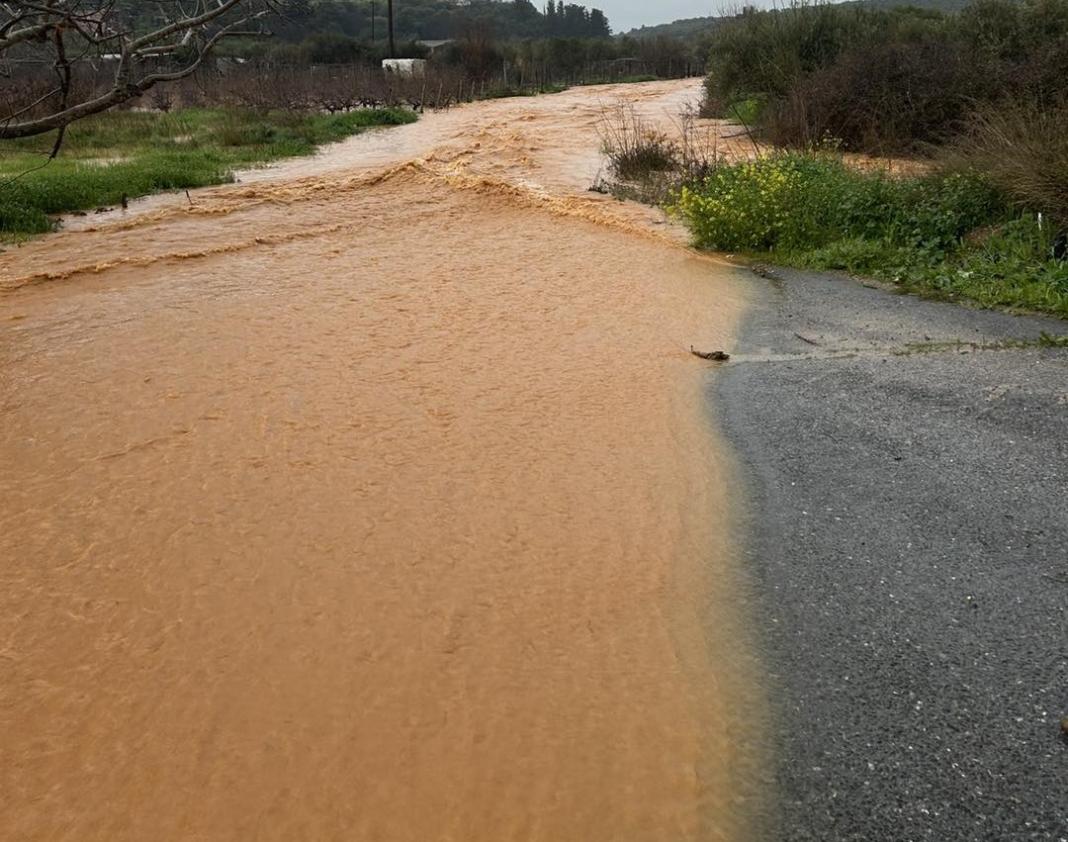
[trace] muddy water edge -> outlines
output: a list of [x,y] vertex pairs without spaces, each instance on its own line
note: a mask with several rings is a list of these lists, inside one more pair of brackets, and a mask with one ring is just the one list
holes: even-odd
[[735,560],[731,463],[702,408],[708,366],[688,354],[689,346],[728,347],[746,296],[733,268],[681,248],[671,227],[644,210],[582,193],[592,121],[608,97],[673,103],[681,86],[589,90],[529,103],[492,103],[409,127],[393,159],[316,174],[300,171],[199,194],[193,207],[159,206],[134,217],[58,234],[0,254],[0,455],[0,838],[19,840],[672,840],[759,839],[767,811],[762,801],[764,696],[744,630],[745,579]]

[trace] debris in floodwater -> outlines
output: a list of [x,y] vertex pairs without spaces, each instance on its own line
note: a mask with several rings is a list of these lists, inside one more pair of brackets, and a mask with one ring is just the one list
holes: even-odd
[[690,352],[695,356],[705,360],[724,362],[730,360],[730,355],[723,351],[702,352],[697,350],[691,345]]

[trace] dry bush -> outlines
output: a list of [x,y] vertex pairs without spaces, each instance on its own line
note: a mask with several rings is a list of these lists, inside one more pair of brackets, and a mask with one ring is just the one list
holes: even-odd
[[722,136],[715,125],[702,124],[702,108],[687,107],[674,122],[678,136],[676,143],[677,153],[677,171],[684,182],[698,182],[704,179],[723,163],[727,156],[727,150],[721,147]]
[[[53,69],[42,65],[14,69],[7,75],[0,74],[0,121],[5,122],[39,118],[54,112],[61,101]],[[94,65],[86,63],[73,67],[69,96],[73,100],[84,100],[101,94],[109,88],[112,80],[105,64]]]
[[775,144],[802,148],[820,145],[831,137],[846,149],[888,154],[916,151],[928,145],[943,142],[965,113],[969,103],[982,95],[983,78],[954,46],[939,40],[887,45],[846,52],[834,65],[798,78],[784,98],[772,104],[765,113],[766,137]]
[[677,144],[665,133],[648,125],[632,107],[621,103],[604,114],[599,129],[603,150],[609,159],[611,170],[616,177],[626,182],[638,182],[650,179],[655,174],[676,171],[679,165],[680,150]]
[[817,145],[831,137],[848,150],[887,154],[925,150],[953,136],[977,105],[996,103],[1005,98],[1035,100],[1047,106],[1068,97],[1068,0],[982,0],[957,13],[944,14],[910,7],[892,10],[800,0],[784,8],[767,11],[746,10],[717,28],[712,36],[711,71],[706,83],[708,107],[727,117],[736,103],[756,100],[764,104],[759,117],[760,128],[775,143],[797,147]]
[[599,131],[613,181],[599,177],[591,189],[650,204],[669,204],[684,185],[702,183],[725,161],[725,150],[721,149],[721,137],[716,126],[702,123],[697,109],[687,108],[673,121],[671,131],[662,131],[644,121],[631,105],[619,104],[603,113]]
[[174,108],[176,100],[176,93],[173,88],[165,87],[156,87],[149,92],[146,98],[153,109],[162,113],[168,113]]
[[949,168],[972,170],[985,176],[1017,204],[1027,210],[1044,213],[1063,230],[1068,229],[1068,101],[1053,108],[1031,103],[1006,104],[982,108],[971,118],[966,129],[943,154],[943,161]]

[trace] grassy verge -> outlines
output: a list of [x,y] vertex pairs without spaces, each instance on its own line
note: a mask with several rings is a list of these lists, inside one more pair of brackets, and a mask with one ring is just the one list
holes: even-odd
[[320,145],[340,140],[371,127],[397,125],[414,121],[416,115],[400,109],[374,109],[331,115],[215,109],[186,109],[168,114],[114,111],[72,125],[60,157],[44,166],[52,138],[44,137],[0,142],[0,237],[8,239],[52,230],[56,215],[120,203],[123,195],[132,198],[166,190],[187,189],[232,181],[234,170],[288,157],[310,154]]
[[1019,308],[1046,312],[1068,318],[1068,262],[1056,242],[1057,231],[1041,218],[1018,209],[985,178],[966,172],[934,174],[920,178],[894,178],[884,174],[855,171],[833,155],[785,153],[752,162],[718,165],[702,179],[680,189],[672,207],[689,224],[698,247],[744,253],[786,265],[823,270],[836,269],[895,283],[904,289],[947,299],[968,298],[982,305]]

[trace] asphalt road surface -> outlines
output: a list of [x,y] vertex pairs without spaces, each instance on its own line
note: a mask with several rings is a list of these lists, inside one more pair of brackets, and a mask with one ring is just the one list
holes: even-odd
[[738,453],[750,500],[749,555],[760,603],[756,615],[772,676],[777,731],[781,840],[878,841],[1068,840],[1068,749],[1059,722],[1068,712],[1068,351],[1037,344],[1042,334],[1068,334],[1064,322],[981,311],[886,292],[840,277],[777,270],[756,281],[755,307],[740,336],[737,355],[713,383],[710,403]]

